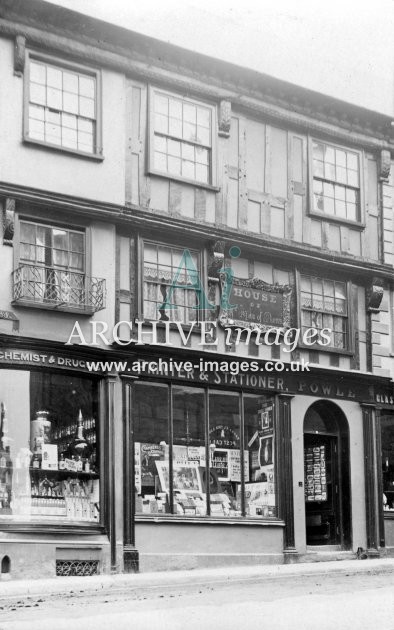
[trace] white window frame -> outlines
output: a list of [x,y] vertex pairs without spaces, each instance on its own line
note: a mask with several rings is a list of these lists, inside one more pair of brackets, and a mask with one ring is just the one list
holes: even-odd
[[[364,169],[363,152],[353,147],[338,144],[333,141],[329,141],[316,137],[309,137],[308,147],[309,177],[309,210],[308,214],[313,217],[317,217],[325,220],[329,222],[334,222],[346,224],[362,229],[365,227],[364,210]],[[358,187],[342,184],[338,181],[315,175],[314,171],[313,154],[313,143],[319,143],[337,150],[356,154],[358,158],[358,173],[359,183]],[[359,214],[355,220],[350,219],[326,212],[314,209],[314,181],[315,179],[354,190],[358,190],[358,205],[355,207]]]
[[[216,145],[216,128],[217,124],[216,109],[214,105],[205,101],[190,98],[181,94],[150,86],[148,95],[149,103],[149,145],[147,167],[150,174],[191,184],[197,187],[212,189],[217,190]],[[155,113],[155,96],[160,94],[168,98],[177,100],[187,104],[203,107],[210,111],[211,128],[210,131],[211,138],[209,154],[208,183],[194,178],[185,177],[180,174],[173,173],[167,170],[155,168],[154,159],[154,144],[155,136],[159,135],[176,141],[183,142],[180,137],[173,137],[169,134],[161,133],[156,131],[154,119]],[[195,142],[188,142],[187,139],[184,143],[194,147],[199,146],[205,148],[208,146]]]
[[[151,239],[141,238],[139,240],[139,247],[140,253],[139,258],[141,271],[139,284],[140,288],[140,317],[146,321],[153,321],[162,322],[166,321],[159,318],[159,317],[155,320],[150,320],[144,310],[144,290],[145,278],[144,274],[145,252],[145,245],[151,245],[165,248],[169,250],[177,250],[188,249],[192,255],[195,255],[197,259],[197,269],[200,276],[200,280],[204,289],[204,284],[202,273],[202,263],[203,259],[202,252],[196,249],[188,247],[184,247],[170,243],[163,242]],[[195,323],[200,322],[199,311],[200,310],[196,309],[196,316]],[[187,322],[182,319],[180,322],[186,326],[191,325],[193,322]],[[165,312],[168,316],[168,319],[171,320],[171,309]],[[196,295],[196,291],[193,288],[193,291]],[[167,286],[171,286],[172,282],[171,283]]]
[[[26,52],[26,60],[24,76],[24,104],[23,127],[23,140],[25,142],[44,147],[58,151],[96,160],[103,161],[102,138],[102,103],[101,72],[88,66],[72,63],[56,57],[30,51]],[[30,135],[29,127],[30,119],[29,117],[31,64],[32,60],[50,67],[95,79],[95,115],[92,119],[94,128],[93,148],[92,152],[80,150],[80,149],[49,142],[44,139],[35,138]],[[44,111],[51,110],[47,105],[43,105]],[[84,117],[77,114],[73,114],[78,119],[83,119]],[[56,109],[53,111],[63,113],[64,109]]]

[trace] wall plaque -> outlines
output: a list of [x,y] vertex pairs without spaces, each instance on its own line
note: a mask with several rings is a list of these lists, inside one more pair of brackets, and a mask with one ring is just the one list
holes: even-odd
[[[283,334],[290,326],[290,300],[292,288],[287,285],[271,285],[256,278],[246,280],[246,279],[233,278],[233,283],[227,300],[228,308],[223,308],[223,299],[219,314],[219,323],[224,327],[239,327],[251,329],[257,328],[263,332],[271,328],[279,329]],[[226,289],[225,285],[227,278],[225,274],[220,275],[222,294]]]

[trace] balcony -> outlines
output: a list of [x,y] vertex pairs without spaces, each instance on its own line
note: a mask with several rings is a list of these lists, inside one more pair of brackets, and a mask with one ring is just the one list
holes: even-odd
[[67,312],[90,315],[105,308],[105,299],[106,291],[104,279],[89,277],[82,273],[30,264],[21,264],[13,273],[13,305],[50,309]]

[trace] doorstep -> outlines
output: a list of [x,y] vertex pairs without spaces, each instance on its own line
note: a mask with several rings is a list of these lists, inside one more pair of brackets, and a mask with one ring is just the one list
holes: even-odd
[[86,577],[61,577],[33,580],[0,580],[0,608],[16,606],[30,605],[35,601],[59,597],[73,597],[91,593],[137,591],[145,590],[195,587],[199,585],[233,583],[249,581],[282,580],[290,579],[298,575],[306,576],[336,574],[345,574],[349,576],[359,574],[387,574],[394,575],[394,558],[369,559],[362,561],[352,559],[336,561],[271,565],[224,567],[223,568],[157,572],[138,574],[123,574],[101,575]]

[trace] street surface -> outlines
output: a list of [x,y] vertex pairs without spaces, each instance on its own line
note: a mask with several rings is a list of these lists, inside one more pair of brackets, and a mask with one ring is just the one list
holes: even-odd
[[378,575],[319,574],[310,576],[298,575],[259,580],[248,578],[221,584],[195,583],[184,588],[175,586],[134,589],[128,592],[99,593],[84,595],[17,600],[0,610],[0,630],[203,630],[247,630],[257,628],[261,630],[372,630],[376,628],[394,630],[394,573]]

